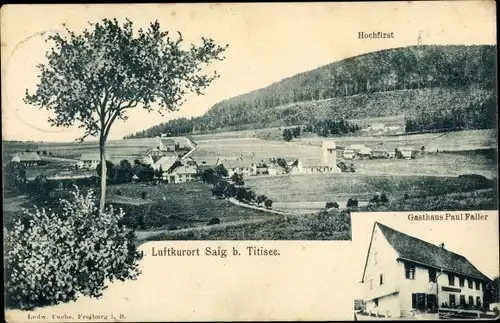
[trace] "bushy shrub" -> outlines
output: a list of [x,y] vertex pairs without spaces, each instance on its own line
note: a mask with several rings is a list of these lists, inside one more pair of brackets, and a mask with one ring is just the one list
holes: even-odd
[[305,216],[301,219],[303,225],[309,234],[306,238],[320,240],[331,239],[336,233],[341,232],[350,231],[351,225],[351,219],[349,211],[323,211],[316,214]]
[[330,209],[330,208],[334,208],[338,209],[339,208],[339,204],[336,202],[327,202],[325,206],[325,208]]
[[61,206],[57,212],[45,209],[25,210],[25,221],[18,219],[12,229],[4,229],[5,294],[7,307],[11,308],[30,309],[76,300],[81,294],[93,297],[100,297],[108,282],[117,279],[123,281],[127,279],[135,279],[140,273],[137,262],[143,255],[134,246],[134,233],[118,223],[124,216],[122,209],[117,212],[110,206],[100,215],[95,203],[95,197],[91,191],[84,195],[76,188],[73,192],[73,201],[61,200]]
[[359,204],[357,199],[355,198],[349,198],[347,202],[347,207],[349,208],[354,207],[358,207],[358,203]]
[[26,188],[26,169],[23,165],[18,162],[9,162],[4,168],[4,194],[10,195],[8,194],[17,195],[22,194]]
[[221,222],[219,218],[215,217],[213,218],[211,218],[208,222],[207,224],[209,225],[220,224]]

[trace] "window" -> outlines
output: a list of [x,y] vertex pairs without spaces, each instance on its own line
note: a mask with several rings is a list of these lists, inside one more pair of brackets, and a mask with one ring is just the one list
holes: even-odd
[[465,278],[463,277],[459,277],[459,285],[460,287],[464,287],[465,283]]
[[449,285],[454,286],[455,276],[452,274],[448,274]]
[[465,295],[460,295],[460,306],[464,306],[465,304]]
[[370,290],[374,289],[373,288],[373,279],[371,279],[370,282]]
[[378,253],[376,251],[373,256],[373,264],[376,265],[378,260],[377,261],[378,256],[377,258]]
[[415,279],[415,264],[405,263],[405,277],[408,279]]
[[431,268],[429,268],[429,282],[436,282],[436,270]]
[[426,307],[426,294],[424,293],[413,293],[412,296],[412,308],[415,309],[424,310]]
[[469,279],[468,280],[468,287],[469,289],[473,289],[473,281]]
[[453,294],[449,294],[449,305],[451,306],[455,306],[456,304],[455,295]]
[[379,276],[379,284],[382,285],[384,284],[384,276],[385,275],[381,274]]
[[476,298],[476,303],[477,307],[481,307],[481,298],[482,297],[478,296]]
[[474,305],[474,300],[473,296],[468,296],[468,304],[470,305]]
[[480,290],[480,283],[477,281],[475,281],[475,286],[476,290]]

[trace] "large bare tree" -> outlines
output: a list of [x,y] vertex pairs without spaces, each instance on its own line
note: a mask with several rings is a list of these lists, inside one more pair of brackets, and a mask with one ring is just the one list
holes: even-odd
[[[179,32],[176,38],[171,38],[168,32],[161,31],[159,21],[152,22],[147,30],[140,29],[134,34],[132,22],[128,19],[122,24],[115,20],[104,19],[101,23],[90,24],[92,30],[85,30],[79,35],[67,29],[68,35],[57,33],[47,38],[55,44],[46,55],[48,62],[38,66],[40,73],[36,90],[32,95],[26,90],[25,102],[54,112],[54,117],[49,118],[51,125],[68,127],[76,125],[85,130],[82,140],[89,136],[97,137],[99,141],[101,163],[101,174],[106,174],[106,142],[112,126],[117,119],[127,120],[126,111],[140,106],[150,112],[155,109],[160,112],[177,110],[185,100],[185,95],[189,93],[202,94],[204,89],[219,76],[216,72],[205,74],[203,69],[213,61],[225,59],[222,55],[227,46],[216,45],[212,39],[202,38],[200,45],[183,46],[183,38]],[[100,213],[105,208],[106,176],[101,176]]]

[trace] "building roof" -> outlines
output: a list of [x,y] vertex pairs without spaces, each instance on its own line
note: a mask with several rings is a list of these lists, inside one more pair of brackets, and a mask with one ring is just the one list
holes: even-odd
[[15,157],[17,156],[21,162],[24,161],[40,161],[41,159],[39,155],[35,152],[20,152],[13,157]]
[[197,170],[195,167],[185,166],[179,166],[173,170],[173,173],[180,174],[197,174]]
[[154,168],[159,170],[160,166],[163,171],[168,171],[174,164],[178,159],[178,157],[176,156],[164,156],[155,162],[154,167]]
[[436,245],[408,235],[386,226],[380,223],[375,222],[374,226],[377,225],[384,236],[392,247],[398,254],[399,259],[410,261],[427,266],[443,270],[449,272],[486,281],[491,281],[488,277],[482,273],[463,256],[447,250],[444,248]]
[[159,140],[164,146],[169,147],[174,147],[176,143],[176,140],[173,138],[159,138]]
[[277,164],[272,164],[272,163],[267,167],[270,169],[284,170],[284,168]]
[[343,152],[343,154],[355,154],[356,152],[354,150],[350,149],[345,149]]
[[200,166],[215,166],[217,165],[219,161],[219,157],[189,157],[192,159]]
[[401,151],[409,151],[413,150],[413,148],[408,146],[401,146],[403,147],[398,147],[398,150]]
[[356,150],[365,149],[369,148],[362,144],[352,144],[348,146],[344,149],[349,149]]
[[100,154],[98,153],[84,153],[80,156],[80,160],[85,161],[100,161]]
[[368,154],[372,152],[372,149],[361,144],[351,144],[344,149],[347,150],[352,150],[358,153],[366,153]]
[[300,160],[302,164],[302,167],[328,167],[328,164],[327,166],[322,158],[305,158]]
[[226,169],[243,168],[251,168],[257,162],[253,160],[245,158],[239,158],[235,159],[229,159],[219,162],[223,164]]

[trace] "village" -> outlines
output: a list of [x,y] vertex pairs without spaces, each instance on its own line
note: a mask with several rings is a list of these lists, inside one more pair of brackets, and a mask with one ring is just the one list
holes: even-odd
[[[407,146],[401,146],[393,151],[379,150],[374,150],[362,144],[351,144],[342,149],[332,140],[326,140],[322,142],[322,156],[315,157],[259,158],[254,154],[250,156],[203,156],[197,155],[197,145],[187,137],[169,137],[163,134],[155,139],[157,145],[151,146],[145,154],[132,156],[111,154],[107,158],[108,162],[118,166],[121,161],[126,161],[131,165],[138,164],[149,165],[154,172],[156,181],[171,184],[177,184],[197,180],[204,170],[222,165],[227,171],[227,178],[239,173],[245,177],[254,176],[275,176],[289,174],[306,174],[356,172],[351,161],[361,159],[411,159],[416,157],[418,150]],[[67,162],[64,168],[50,172],[43,173],[34,172],[38,175],[27,176],[27,180],[34,180],[36,176],[45,176],[50,180],[59,180],[85,178],[95,176],[95,171],[100,162],[100,155],[97,151],[82,153],[78,159],[63,159],[56,157],[46,157],[46,151],[27,151],[15,153],[11,159],[12,162],[17,162],[29,169],[41,168],[48,161],[61,159]],[[133,180],[138,181],[138,177],[134,175]]]

